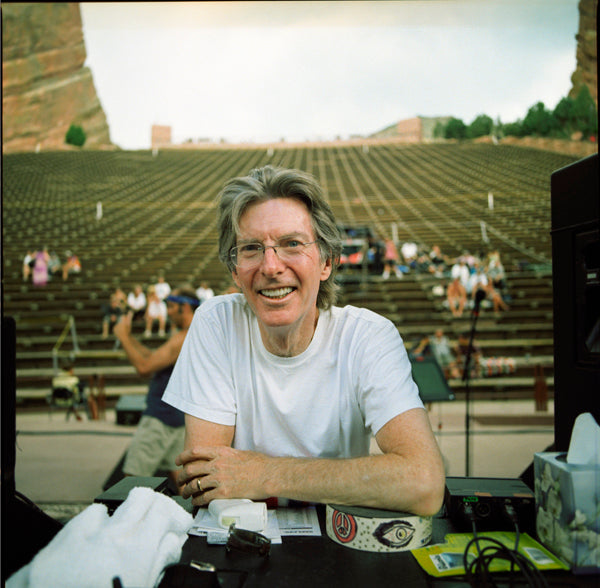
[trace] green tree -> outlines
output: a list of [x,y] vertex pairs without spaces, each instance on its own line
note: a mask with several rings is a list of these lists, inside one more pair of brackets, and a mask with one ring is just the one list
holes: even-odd
[[561,131],[561,135],[569,137],[575,132],[580,131],[585,138],[597,135],[598,119],[597,108],[587,86],[583,86],[575,99],[568,97],[562,98],[554,109],[553,114]]
[[462,139],[466,138],[467,134],[467,127],[461,119],[451,118],[447,124],[445,128],[445,139]]
[[436,138],[443,138],[445,135],[445,127],[443,123],[439,121],[438,121],[435,126],[433,132],[433,137]]
[[79,147],[81,147],[85,144],[86,140],[86,134],[84,130],[81,126],[77,125],[71,124],[65,136],[65,143]]
[[573,117],[575,130],[581,131],[584,137],[597,136],[598,126],[598,112],[596,104],[590,94],[588,86],[584,85],[579,92],[573,103]]
[[574,130],[574,101],[569,97],[563,97],[556,106],[553,112],[554,117],[561,132],[560,134],[564,136],[570,136]]
[[511,136],[520,137],[524,136],[522,121],[518,120],[510,123],[504,123],[501,127],[502,133],[506,136]]
[[522,124],[523,134],[528,135],[548,136],[550,135],[559,128],[558,124],[552,113],[548,110],[546,108],[543,102],[539,102],[530,108]]
[[472,122],[469,126],[467,130],[467,136],[470,138],[475,138],[483,136],[490,135],[492,131],[493,125],[493,119],[487,115],[483,114],[477,116]]

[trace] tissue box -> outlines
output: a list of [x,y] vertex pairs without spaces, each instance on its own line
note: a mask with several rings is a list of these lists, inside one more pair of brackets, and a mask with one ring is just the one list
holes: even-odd
[[536,527],[538,538],[543,544],[568,563],[575,573],[597,573],[600,569],[600,467],[596,465],[583,465],[566,463],[566,453],[552,453],[545,452],[534,454],[535,493],[536,503]]

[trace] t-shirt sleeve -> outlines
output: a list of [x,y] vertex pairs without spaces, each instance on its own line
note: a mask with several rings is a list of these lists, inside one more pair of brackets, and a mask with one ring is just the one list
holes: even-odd
[[364,338],[357,353],[355,365],[359,394],[358,400],[365,419],[365,423],[374,435],[389,421],[396,416],[414,408],[424,408],[418,388],[412,377],[412,368],[401,337],[394,324],[386,319],[366,330]]
[[233,387],[230,352],[222,325],[227,323],[225,317],[220,317],[218,308],[213,308],[213,312],[205,312],[204,305],[195,313],[168,385],[163,396],[164,401],[188,414],[214,423],[233,426],[236,419],[236,405]]

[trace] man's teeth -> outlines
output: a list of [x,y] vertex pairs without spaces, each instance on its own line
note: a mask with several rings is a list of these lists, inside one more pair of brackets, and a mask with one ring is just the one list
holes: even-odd
[[261,290],[261,294],[268,297],[272,298],[276,298],[283,297],[292,292],[293,290],[290,286],[285,288],[274,289],[266,290]]

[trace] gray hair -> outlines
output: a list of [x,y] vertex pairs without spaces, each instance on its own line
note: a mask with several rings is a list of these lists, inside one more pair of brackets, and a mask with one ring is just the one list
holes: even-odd
[[236,245],[240,219],[249,205],[271,199],[280,198],[294,198],[304,203],[310,213],[312,225],[319,248],[321,261],[331,260],[332,271],[327,280],[321,282],[317,298],[317,307],[324,310],[328,309],[335,303],[339,287],[334,281],[342,249],[342,240],[332,210],[327,202],[317,181],[313,176],[300,170],[279,168],[268,165],[251,171],[248,176],[235,178],[227,182],[218,197],[219,227],[219,258],[231,272],[236,270],[230,258],[230,250]]

